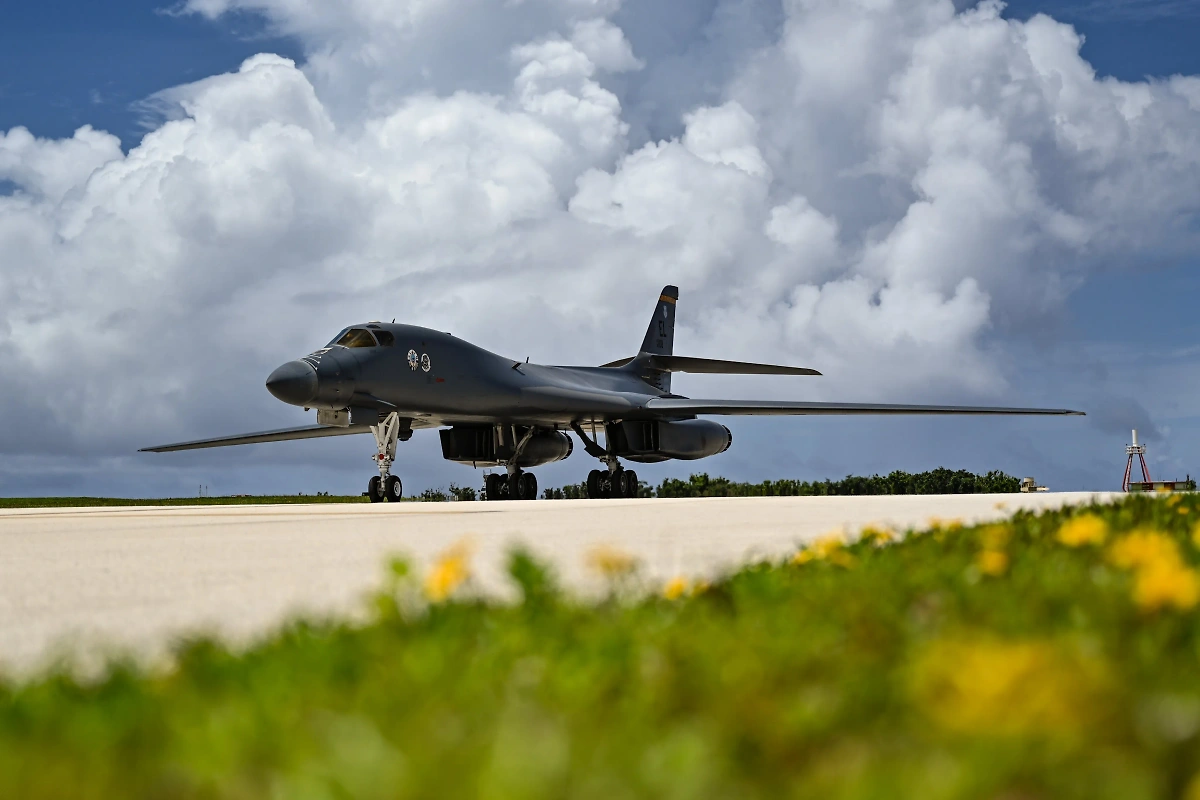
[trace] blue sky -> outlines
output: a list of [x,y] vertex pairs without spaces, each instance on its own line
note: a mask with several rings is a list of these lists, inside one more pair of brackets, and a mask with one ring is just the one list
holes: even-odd
[[[738,478],[836,477],[841,474],[944,466],[1031,472],[1061,488],[1110,488],[1109,472],[1119,478],[1127,420],[1145,419],[1162,437],[1152,443],[1152,463],[1161,474],[1199,470],[1200,423],[1190,406],[1200,342],[1194,298],[1200,295],[1200,271],[1193,250],[1134,246],[1111,254],[1094,253],[1063,274],[1079,278],[1061,306],[1023,317],[1020,300],[992,300],[995,322],[978,327],[984,344],[955,354],[984,360],[978,371],[960,383],[935,370],[926,384],[874,390],[860,382],[835,384],[845,399],[990,401],[992,391],[1025,404],[1073,405],[1096,409],[1085,426],[1067,430],[1019,422],[913,421],[735,422],[736,449],[707,463],[652,468],[651,479],[705,469]],[[362,121],[346,108],[375,103],[388,113],[423,87],[447,97],[457,88],[502,92],[507,86],[495,73],[522,41],[537,40],[538,19],[506,17],[492,27],[512,27],[490,62],[482,54],[452,55],[465,33],[430,27],[430,53],[415,52],[402,70],[353,55],[361,32],[296,12],[306,0],[277,0],[272,20],[238,9],[255,3],[230,0],[223,13],[172,13],[154,2],[48,2],[6,8],[0,34],[0,134],[19,126],[46,140],[69,139],[82,124],[113,133],[126,154],[163,121],[143,103],[154,93],[230,72],[257,53],[276,53],[304,65],[312,52],[328,56],[320,67],[306,70],[329,115],[345,130]],[[329,293],[328,315],[307,320],[302,307],[330,287],[309,285],[309,277],[277,328],[289,336],[265,352],[217,351],[230,365],[208,367],[175,383],[205,387],[227,380],[245,388],[220,392],[179,417],[155,411],[151,433],[105,439],[89,433],[39,446],[0,438],[0,452],[20,458],[20,465],[0,474],[0,494],[52,493],[173,494],[202,481],[221,491],[357,490],[366,440],[293,444],[177,457],[166,470],[127,454],[133,445],[302,423],[261,395],[261,375],[284,350],[306,351],[356,315],[405,316],[392,304],[377,312],[369,289]],[[645,139],[681,135],[654,125],[719,99],[713,88],[730,79],[715,52],[744,53],[772,36],[745,19],[729,22],[727,40],[695,23],[676,38],[647,33],[653,13],[628,7],[611,18],[626,30],[633,54],[584,48],[629,112],[631,151],[597,150],[586,163],[612,173]],[[1062,2],[1011,1],[1004,15],[1021,21],[1041,12],[1074,26],[1086,39],[1081,54],[1100,74],[1128,82],[1200,73],[1200,0],[1082,0]],[[697,355],[749,357],[770,335],[746,332],[746,324],[728,326],[723,337],[704,328],[725,313],[720,285],[738,277],[710,271],[695,279],[701,296],[680,311],[694,321]],[[550,315],[558,333],[543,360],[594,362],[624,355],[586,333],[644,316],[627,308],[590,310]],[[408,256],[415,272],[406,278],[388,277],[382,287],[439,286],[435,264],[447,275],[472,258],[520,258],[525,242],[551,235],[517,227],[515,238],[481,241],[476,251],[441,255],[452,241]],[[269,270],[261,283],[221,273],[191,296],[214,300],[203,325],[240,325],[234,310],[279,277]],[[247,276],[279,250],[253,235],[213,242],[203,222],[189,228],[188,247],[218,260],[245,252]],[[434,436],[410,447],[410,487],[476,482],[477,476],[439,461]],[[489,311],[489,325],[544,312],[553,280],[530,275],[515,285],[526,298],[505,313]],[[693,394],[794,393],[795,383],[740,386],[692,379],[682,390]],[[578,458],[545,470],[543,485],[576,480],[588,467]],[[766,91],[746,92],[741,102],[769,128],[772,101]],[[436,304],[415,311],[417,323],[471,325]],[[563,169],[557,207],[581,202],[569,195],[584,167]],[[814,205],[837,218],[842,189],[809,193]],[[73,254],[83,275],[122,269]],[[0,160],[0,196],[21,192],[19,170],[7,179]],[[500,331],[496,346],[534,350],[514,331]],[[209,335],[197,318],[173,317],[195,339]],[[336,249],[306,273],[327,282]],[[30,305],[32,280],[13,283],[23,313]],[[95,314],[105,320],[138,313],[118,304]],[[131,413],[114,399],[111,409],[93,411],[91,420]],[[990,368],[1005,371],[1007,388],[987,387]],[[619,298],[628,307],[646,292],[640,285]],[[125,353],[112,357],[110,372],[130,369]],[[763,145],[776,173],[788,162]],[[547,20],[545,30],[566,30],[575,22]],[[821,357],[783,348],[775,358]],[[24,412],[28,391],[7,404]],[[638,49],[662,41],[663,55]],[[63,389],[100,386],[99,378]],[[320,217],[322,193],[310,199]],[[298,215],[298,232],[313,227]],[[305,260],[303,247],[286,257]],[[7,341],[0,325],[0,358]],[[880,365],[903,358],[884,354]],[[731,346],[740,352],[707,352]],[[396,47],[383,37],[374,45]]]
[[[137,143],[145,132],[138,102],[160,90],[232,69],[252,54],[267,51],[302,60],[303,48],[296,39],[271,35],[261,19],[247,13],[212,21],[196,16],[171,14],[172,3],[136,0],[96,3],[85,0],[47,0],[37,3],[15,3],[5,10],[0,38],[0,131],[23,125],[39,136],[62,138],[86,123],[116,134],[127,148]],[[1200,2],[1168,3],[1100,3],[1016,0],[1008,4],[1006,15],[1017,19],[1043,12],[1073,24],[1088,38],[1082,53],[1100,73],[1131,81],[1147,76],[1200,73]],[[1147,11],[1147,6],[1176,5],[1176,13]]]
[[23,125],[39,136],[58,138],[68,136],[85,123],[117,134],[126,148],[137,143],[144,133],[138,103],[156,91],[236,68],[243,59],[263,50],[300,56],[296,42],[267,35],[261,22],[250,16],[217,22],[167,13],[167,3],[120,0],[108,4],[75,0],[48,0],[44,2],[11,4],[4,12],[4,25],[0,27],[0,130]]

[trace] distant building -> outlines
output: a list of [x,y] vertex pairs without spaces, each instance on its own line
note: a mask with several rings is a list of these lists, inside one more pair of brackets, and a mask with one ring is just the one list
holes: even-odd
[[1042,492],[1048,492],[1048,487],[1038,485],[1034,477],[1025,477],[1020,482],[1019,491],[1023,493]]

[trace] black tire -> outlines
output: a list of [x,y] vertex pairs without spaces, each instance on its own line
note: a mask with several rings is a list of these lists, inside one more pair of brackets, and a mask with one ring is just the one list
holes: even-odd
[[397,476],[390,474],[384,483],[386,499],[390,502],[400,502],[403,498],[403,487],[401,479]]
[[375,503],[383,500],[383,493],[380,488],[381,480],[380,476],[375,476],[370,479],[368,486],[368,495],[370,502]]
[[637,498],[639,486],[637,473],[632,470],[627,470],[623,472],[622,481],[623,497],[632,499]]
[[501,476],[493,473],[486,476],[485,481],[485,486],[486,500],[493,501],[502,499],[501,494],[502,489]]
[[601,480],[602,474],[600,470],[592,470],[589,474],[587,480],[587,494],[590,499],[600,499],[604,497]]
[[521,473],[520,478],[520,499],[527,500],[536,500],[537,496],[538,486],[536,477],[530,473]]

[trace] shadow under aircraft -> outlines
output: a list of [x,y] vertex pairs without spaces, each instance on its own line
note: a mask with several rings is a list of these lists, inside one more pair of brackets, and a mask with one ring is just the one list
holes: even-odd
[[342,435],[373,434],[379,475],[371,477],[366,493],[373,502],[403,498],[402,480],[391,472],[399,442],[408,441],[416,430],[439,428],[443,458],[474,467],[505,469],[485,476],[486,499],[537,499],[537,480],[528,468],[564,460],[573,453],[573,431],[588,455],[599,460],[605,468],[592,470],[586,479],[589,498],[637,497],[638,477],[622,461],[641,463],[699,459],[725,452],[733,442],[729,429],[705,416],[752,415],[892,415],[896,414],[1079,415],[1083,412],[1058,409],[809,402],[800,401],[691,399],[671,392],[672,373],[813,376],[821,374],[811,369],[673,355],[677,287],[664,287],[637,355],[597,367],[539,365],[503,357],[446,333],[411,325],[370,322],[343,329],[326,347],[279,367],[267,378],[266,387],[280,401],[317,412],[317,425],[232,436],[147,448],[141,452],[165,452]]

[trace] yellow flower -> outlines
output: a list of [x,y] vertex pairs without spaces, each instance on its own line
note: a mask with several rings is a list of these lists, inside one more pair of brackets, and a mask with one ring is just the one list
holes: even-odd
[[676,600],[685,594],[688,589],[688,582],[682,576],[677,576],[666,584],[663,590],[663,596],[668,600]]
[[979,535],[983,542],[985,548],[992,549],[1001,549],[1006,546],[1012,533],[1011,527],[1005,524],[994,524],[987,525],[979,529]]
[[942,520],[936,517],[929,519],[930,527],[930,532],[938,542],[943,542],[949,534],[960,532],[964,526],[963,521],[959,519]]
[[894,534],[888,531],[877,528],[873,526],[868,526],[861,531],[860,535],[860,539],[867,543],[881,546],[895,540]]
[[1165,561],[1176,563],[1180,560],[1178,549],[1174,541],[1163,534],[1153,530],[1141,529],[1133,532],[1116,541],[1109,550],[1108,557],[1111,563],[1120,568],[1131,569],[1153,566]]
[[427,598],[433,602],[440,602],[448,598],[469,578],[471,573],[469,563],[473,549],[469,542],[464,540],[457,543],[448,549],[439,557],[426,577],[424,588]]
[[616,579],[632,573],[637,568],[637,560],[631,555],[610,545],[601,545],[592,549],[588,554],[587,559],[589,566],[599,572],[607,579]]
[[1000,550],[986,549],[979,553],[977,560],[977,566],[982,574],[990,576],[998,576],[1002,575],[1007,571],[1009,563],[1009,559],[1006,553]]
[[854,558],[844,550],[844,541],[842,532],[835,532],[819,538],[797,553],[792,560],[794,564],[800,565],[816,561],[826,561],[844,567],[853,566]]
[[1184,610],[1194,608],[1200,600],[1200,576],[1183,562],[1176,543],[1163,534],[1152,530],[1140,530],[1132,533],[1115,542],[1109,553],[1110,561],[1117,566],[1135,571],[1133,599],[1142,611],[1150,612],[1169,607]]
[[1154,611],[1171,605],[1180,610],[1191,610],[1200,600],[1200,578],[1195,571],[1178,562],[1166,560],[1140,568],[1136,573],[1133,594],[1134,602],[1144,611]]
[[1200,522],[1199,520],[1193,528],[1192,533],[1192,540],[1194,545],[1200,548]]
[[1098,516],[1089,513],[1074,517],[1066,521],[1060,528],[1057,534],[1057,538],[1060,543],[1070,547],[1079,547],[1085,545],[1098,545],[1104,542],[1108,533],[1108,527],[1106,522]]
[[1072,734],[1084,731],[1098,709],[1103,707],[1101,695],[1107,682],[1101,665],[1045,642],[1005,642],[984,637],[937,641],[916,659],[910,683],[910,694],[918,706],[937,723],[951,731],[980,735]]

